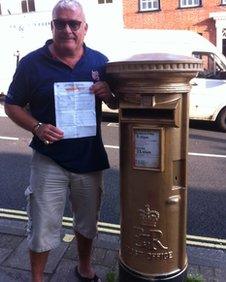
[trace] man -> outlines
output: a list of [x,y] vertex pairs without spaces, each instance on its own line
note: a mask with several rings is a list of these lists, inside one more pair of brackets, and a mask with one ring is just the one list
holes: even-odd
[[[30,184],[25,193],[29,200],[28,209],[29,220],[28,225],[28,243],[30,251],[32,278],[35,282],[42,281],[44,270],[50,250],[58,246],[60,242],[60,232],[67,190],[69,189],[71,203],[75,225],[74,226],[78,246],[79,262],[75,269],[75,273],[81,281],[100,281],[91,265],[91,257],[92,241],[96,234],[96,229],[101,197],[102,185],[102,170],[109,167],[107,156],[102,142],[100,125],[101,119],[101,106],[102,100],[113,108],[117,108],[117,102],[104,79],[107,59],[104,55],[87,47],[83,41],[88,28],[81,5],[75,0],[60,0],[53,9],[51,26],[53,39],[46,42],[45,46],[27,55],[20,61],[7,95],[5,105],[5,110],[7,114],[16,124],[35,134],[30,145],[33,149],[31,168]],[[64,131],[56,126],[56,116],[54,98],[57,82],[63,87],[68,83],[75,82],[82,82],[93,82],[90,90],[95,96],[95,107],[96,117],[95,134],[87,135],[80,138],[64,138]],[[24,108],[29,103],[29,112]]]

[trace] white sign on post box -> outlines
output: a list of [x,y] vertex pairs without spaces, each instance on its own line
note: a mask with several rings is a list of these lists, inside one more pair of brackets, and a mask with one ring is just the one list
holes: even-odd
[[157,170],[162,170],[162,145],[161,147],[162,141],[162,130],[160,129],[148,129],[134,128],[133,134],[134,146],[134,168],[152,169]]

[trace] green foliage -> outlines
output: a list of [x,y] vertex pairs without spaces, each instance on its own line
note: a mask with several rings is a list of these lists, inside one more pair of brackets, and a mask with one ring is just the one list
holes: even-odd
[[194,274],[189,274],[187,278],[186,282],[204,282],[204,280],[202,276],[198,274],[192,275]]
[[111,272],[107,273],[107,282],[116,282],[117,281],[116,278],[116,273],[114,272]]

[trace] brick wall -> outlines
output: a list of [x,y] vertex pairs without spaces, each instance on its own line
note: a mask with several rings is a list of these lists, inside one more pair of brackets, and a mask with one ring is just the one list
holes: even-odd
[[209,13],[214,12],[226,11],[226,6],[221,5],[221,0],[202,0],[202,6],[194,8],[187,8],[179,9],[179,0],[160,0],[160,11],[143,12],[139,12],[139,0],[123,0],[124,18],[124,23],[126,28],[142,28],[165,29],[187,29],[195,31],[201,34],[215,44],[216,42],[216,36],[215,23],[213,19],[209,17]]

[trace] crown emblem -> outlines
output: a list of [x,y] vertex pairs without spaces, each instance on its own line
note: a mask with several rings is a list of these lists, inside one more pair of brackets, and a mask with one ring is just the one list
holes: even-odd
[[158,221],[160,216],[160,213],[158,211],[154,210],[151,209],[149,204],[145,204],[145,208],[143,209],[139,209],[140,216],[141,218],[141,224],[147,226],[152,227],[156,227]]

